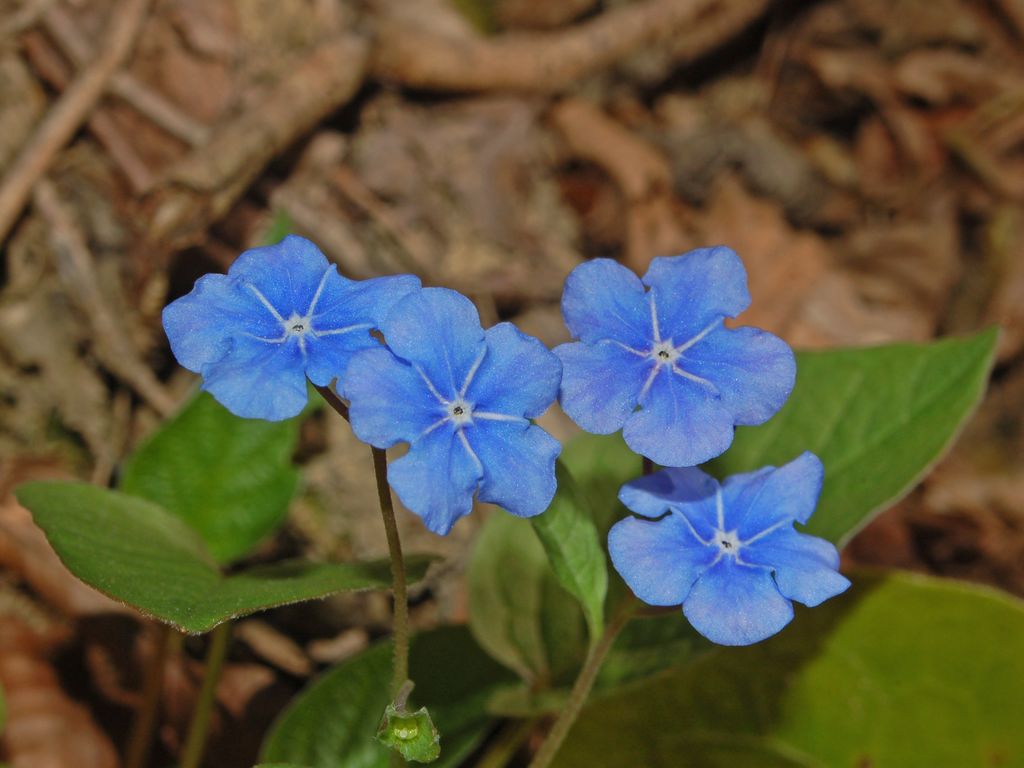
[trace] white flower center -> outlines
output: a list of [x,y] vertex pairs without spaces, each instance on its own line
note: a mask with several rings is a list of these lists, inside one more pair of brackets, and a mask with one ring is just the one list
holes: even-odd
[[291,317],[283,321],[282,325],[286,336],[297,336],[301,337],[313,331],[310,316],[301,317],[295,313]]
[[717,530],[714,535],[713,542],[719,548],[721,555],[738,556],[742,543],[739,538],[736,531],[725,532],[721,530]]
[[668,340],[659,342],[654,345],[650,352],[650,357],[659,365],[672,366],[681,353],[674,347],[671,339]]
[[448,417],[455,425],[460,426],[473,422],[473,406],[460,397],[446,404]]

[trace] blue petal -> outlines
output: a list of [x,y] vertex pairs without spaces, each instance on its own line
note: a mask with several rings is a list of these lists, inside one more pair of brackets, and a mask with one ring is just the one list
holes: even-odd
[[661,516],[669,509],[676,510],[685,515],[701,538],[711,540],[717,528],[717,511],[716,496],[719,486],[718,481],[695,467],[663,469],[650,475],[641,477],[627,483],[620,489],[618,497],[623,504],[632,511],[643,516],[654,518]]
[[585,431],[598,434],[609,434],[621,429],[635,409],[638,397],[653,363],[648,359],[641,358],[609,340],[595,344],[571,343],[558,346],[552,351],[561,359],[563,369],[559,400],[563,409],[570,418]]
[[184,367],[194,372],[200,372],[203,366],[221,359],[230,351],[232,337],[244,333],[275,339],[283,334],[281,326],[259,303],[255,296],[242,288],[238,282],[224,275],[210,274],[199,279],[191,292],[165,307],[162,314],[165,331],[176,359]]
[[607,339],[614,339],[637,349],[646,350],[650,347],[653,331],[650,307],[643,284],[632,271],[612,259],[598,258],[579,265],[567,276],[561,303],[564,320],[573,337],[587,343]]
[[420,279],[409,275],[377,278],[363,281],[352,281],[341,276],[332,270],[321,291],[311,322],[316,334],[307,336],[308,360],[306,370],[307,375],[314,384],[325,386],[334,378],[343,379],[350,359],[356,352],[381,346],[371,334],[372,330],[378,329],[386,314],[396,302],[419,287]]
[[204,365],[201,371],[204,380],[203,387],[234,414],[246,418],[256,418],[272,421],[287,419],[300,413],[307,401],[307,387],[303,369],[302,355],[296,339],[281,343],[269,343],[240,334],[233,339],[228,354],[220,360]]
[[548,508],[556,490],[555,461],[561,450],[559,442],[539,427],[523,422],[476,421],[473,426],[464,430],[468,441],[483,466],[483,477],[479,494],[481,500],[499,505],[514,515],[528,517],[542,513]]
[[798,532],[790,526],[786,526],[742,548],[742,558],[745,562],[766,566],[773,569],[779,590],[785,597],[813,607],[834,596],[843,592],[850,586],[850,582],[837,571],[840,561],[838,551],[831,543],[823,539]]
[[340,389],[350,401],[349,414],[353,431],[360,440],[380,448],[387,448],[400,441],[414,442],[447,414],[429,391],[422,378],[413,367],[397,358],[387,349],[379,347],[360,352],[354,356],[349,364],[345,379]]
[[438,535],[446,535],[456,520],[470,513],[473,505],[473,495],[482,474],[479,464],[471,455],[449,423],[434,430],[412,444],[408,454],[388,465],[388,481],[405,506],[423,519],[427,528]]
[[694,250],[680,256],[654,258],[642,281],[649,287],[656,306],[661,339],[671,339],[678,347],[724,317],[735,317],[749,306],[750,300],[745,269],[739,257],[732,249],[722,246]]
[[[277,244],[251,249],[242,253],[229,269],[228,275],[244,282],[249,289],[258,291],[282,318],[287,319],[294,314],[305,317],[321,283],[329,271],[336,274],[336,269],[312,242],[299,236],[289,235]],[[266,311],[272,314],[268,307]]]
[[695,466],[722,454],[731,444],[734,432],[732,416],[707,386],[685,379],[664,367],[656,375],[645,396],[640,399],[641,410],[632,414],[625,423],[623,436],[629,448],[663,466]]
[[523,333],[510,323],[499,323],[485,332],[487,351],[467,390],[466,399],[473,404],[475,409],[531,418],[539,416],[551,405],[557,396],[562,370],[561,361],[538,340]]
[[723,557],[716,565],[706,571],[693,586],[683,606],[684,614],[696,630],[713,642],[723,645],[737,646],[755,643],[779,632],[793,617],[792,604],[780,592],[767,568],[738,565],[733,557]]
[[726,509],[726,520],[728,529],[736,529],[741,540],[748,540],[775,526],[790,521],[807,522],[813,512],[822,488],[824,469],[820,460],[812,453],[806,452],[780,468],[748,476],[746,482],[741,478],[732,479],[730,494],[733,499]]
[[732,413],[736,424],[752,425],[764,423],[781,408],[792,391],[796,375],[796,362],[792,351],[786,342],[770,333],[752,327],[743,327],[734,330],[718,328],[681,354],[677,367],[712,382],[721,397],[723,406]]
[[717,548],[707,546],[696,538],[686,520],[679,513],[673,513],[658,522],[627,518],[615,524],[609,532],[609,553],[614,566],[636,596],[646,603],[658,606],[671,606],[683,604],[694,583],[711,564],[717,555]]
[[427,288],[407,295],[395,304],[380,327],[386,342],[397,355],[422,369],[440,395],[449,400],[456,397],[477,360],[486,350],[483,331],[476,308],[469,299],[454,291],[443,288]]

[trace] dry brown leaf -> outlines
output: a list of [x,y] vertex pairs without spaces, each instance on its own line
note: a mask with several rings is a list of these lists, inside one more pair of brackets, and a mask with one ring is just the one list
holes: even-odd
[[46,640],[17,619],[0,615],[0,683],[3,687],[8,711],[6,726],[0,734],[0,748],[12,768],[118,768],[120,762],[116,751],[108,736],[96,725],[86,708],[73,700],[65,693],[47,657],[50,651]]
[[794,230],[787,222],[780,206],[772,201],[750,195],[735,176],[728,175],[721,178],[713,185],[708,206],[695,220],[698,237],[692,248],[701,245],[728,244],[743,258],[748,273],[752,305],[742,316],[741,322],[773,331],[792,341],[807,344],[815,340],[798,331],[806,322],[802,317],[806,302],[820,287],[829,269],[828,249],[824,242],[812,232]]

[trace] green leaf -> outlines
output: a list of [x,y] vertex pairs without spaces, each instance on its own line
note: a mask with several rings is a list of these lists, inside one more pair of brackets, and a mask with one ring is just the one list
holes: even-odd
[[273,245],[278,243],[286,236],[293,233],[294,229],[294,223],[286,210],[278,208],[274,210],[273,215],[263,239],[264,245]]
[[[228,576],[222,575],[198,534],[182,520],[149,501],[79,482],[35,482],[22,485],[15,492],[20,503],[28,509],[63,562],[77,577],[99,591],[154,618],[191,633],[206,632],[224,621],[276,606],[323,597],[339,591],[389,587],[390,575],[388,563],[320,563],[289,561],[251,568]],[[428,561],[411,557],[407,563],[412,581],[422,577]]]
[[1024,709],[1024,654],[1024,603],[994,590],[914,575],[897,573],[860,579],[848,593],[808,612],[801,609],[794,623],[775,638],[748,648],[719,648],[696,661],[586,707],[555,762],[557,767],[674,768],[679,765],[738,768],[767,766],[941,766],[1024,765],[1024,731],[1019,724]]
[[[264,742],[261,757],[264,761],[293,761],[315,768],[387,768],[390,751],[374,740],[381,713],[389,703],[391,650],[388,643],[379,643],[325,673],[294,700],[274,724]],[[480,650],[465,627],[445,627],[413,637],[410,662],[411,678],[416,684],[412,698],[429,708],[441,734],[441,756],[434,766],[445,768],[457,766],[479,745],[491,722],[483,706],[494,687],[508,682],[510,675]]]
[[396,708],[394,704],[389,703],[385,709],[385,713],[378,728],[375,738],[383,745],[398,752],[407,761],[426,763],[435,762],[440,757],[440,735],[433,723],[427,709],[423,707],[413,713]]
[[592,643],[602,635],[604,624],[603,611],[608,582],[606,559],[588,503],[582,491],[576,484],[568,469],[560,461],[556,466],[558,489],[552,504],[546,512],[530,519],[534,530],[542,544],[554,573],[563,587],[578,599],[583,609]]
[[997,331],[993,328],[968,338],[952,338],[926,344],[905,344],[799,353],[797,384],[787,404],[764,426],[739,428],[732,448],[709,466],[718,477],[789,462],[806,449],[818,455],[825,467],[825,483],[818,507],[806,530],[842,546],[877,513],[911,490],[946,451],[984,393],[995,350]]
[[612,435],[597,435],[583,433],[572,439],[564,448],[560,460],[566,466],[586,497],[602,541],[613,524],[629,513],[618,500],[618,492],[623,484],[642,475],[642,458],[630,450],[619,433]]
[[470,627],[479,644],[494,658],[515,671],[535,688],[541,688],[564,681],[571,681],[586,650],[584,617],[579,603],[562,588],[548,563],[544,549],[528,521],[502,513],[493,513],[485,522],[475,544],[469,568]]
[[126,493],[148,499],[180,517],[197,530],[218,562],[225,563],[243,556],[284,521],[299,476],[291,463],[298,433],[299,419],[275,422],[236,417],[206,393],[199,393],[174,417],[165,423],[126,463],[119,488]]

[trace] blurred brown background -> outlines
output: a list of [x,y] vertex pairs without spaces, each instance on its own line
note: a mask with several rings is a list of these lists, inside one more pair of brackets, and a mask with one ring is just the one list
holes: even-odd
[[[892,565],[981,581],[1024,593],[1024,0],[366,0],[0,0],[0,630],[0,676],[13,712],[0,746],[13,766],[111,768],[138,695],[139,663],[153,645],[149,629],[66,574],[9,490],[33,476],[77,476],[110,483],[122,458],[183,399],[194,380],[173,363],[160,324],[160,309],[206,271],[225,269],[241,250],[287,229],[311,238],[352,278],[410,271],[471,295],[487,325],[508,318],[551,345],[567,340],[558,307],[563,278],[581,259],[610,255],[642,273],[651,257],[722,242],[736,249],[747,263],[754,302],[742,322],[768,328],[801,348],[924,339],[1000,324],[1004,330],[991,392],[954,451],[919,489],[863,532],[845,552],[849,562]],[[351,655],[387,629],[387,600],[379,595],[348,597],[244,621],[219,694],[222,709],[209,759],[227,768],[249,765],[268,720],[317,667]],[[258,556],[380,554],[385,548],[373,506],[368,460],[340,420],[317,417],[306,425],[300,457],[306,481],[288,528]],[[405,515],[407,549],[445,553],[448,563],[419,592],[413,618],[421,626],[465,618],[461,575],[473,522],[442,541]],[[198,685],[197,645],[169,666],[161,755],[174,755]],[[546,425],[561,438],[572,436],[568,422],[550,414]]]

